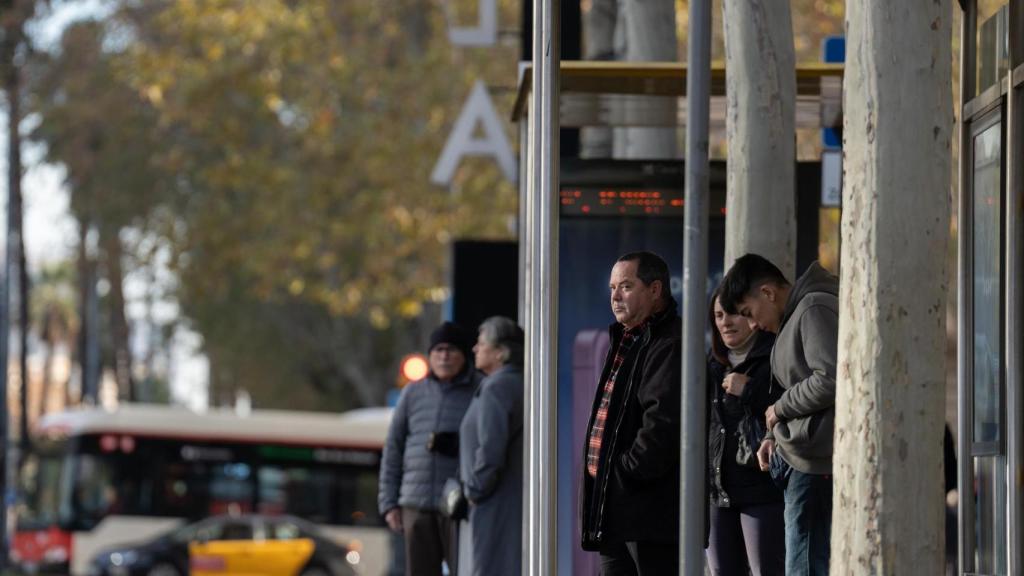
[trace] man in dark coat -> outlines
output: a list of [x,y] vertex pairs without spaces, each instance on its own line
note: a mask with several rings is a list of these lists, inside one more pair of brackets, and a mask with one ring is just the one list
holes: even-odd
[[582,548],[600,552],[603,575],[672,575],[678,570],[680,389],[681,375],[681,324],[670,290],[668,266],[660,257],[647,251],[623,255],[613,266],[609,285],[612,311],[617,322],[610,326],[611,344],[596,394],[587,434],[581,492]]

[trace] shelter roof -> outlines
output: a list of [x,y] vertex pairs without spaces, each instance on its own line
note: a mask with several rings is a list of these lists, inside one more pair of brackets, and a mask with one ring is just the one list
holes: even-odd
[[[562,61],[561,65],[560,88],[560,124],[565,127],[592,126],[680,126],[685,125],[687,64],[659,62]],[[796,72],[797,94],[797,127],[828,127],[841,125],[841,85],[844,69],[842,64],[820,64],[798,65]],[[724,124],[726,77],[724,64],[712,66],[711,83],[711,122]],[[518,88],[511,119],[517,122],[526,117],[530,92],[532,88],[532,63],[525,62],[520,65]],[[679,99],[676,114],[665,115],[663,106],[654,106],[648,115],[643,112],[643,106],[632,106],[627,116],[615,102],[651,102],[666,99]]]

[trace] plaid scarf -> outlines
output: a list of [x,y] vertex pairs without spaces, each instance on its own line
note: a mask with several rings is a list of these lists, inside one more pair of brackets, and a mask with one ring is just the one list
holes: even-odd
[[608,410],[618,372],[633,345],[646,328],[649,321],[645,321],[639,325],[625,330],[616,351],[608,377],[604,385],[602,397],[595,415],[588,439],[587,464],[587,471],[591,477],[596,477],[604,431],[608,414]]

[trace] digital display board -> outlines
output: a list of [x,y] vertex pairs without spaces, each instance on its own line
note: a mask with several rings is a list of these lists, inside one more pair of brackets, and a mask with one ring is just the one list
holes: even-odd
[[683,217],[684,200],[682,190],[678,188],[621,188],[584,186],[580,187],[563,187],[560,192],[560,214],[564,216],[588,216]]
[[[586,219],[599,218],[661,218],[683,219],[685,204],[684,183],[686,176],[683,162],[679,160],[621,160],[562,158],[560,165],[559,213],[561,217]],[[710,219],[724,217],[726,172],[724,162],[712,161],[709,166],[708,182],[709,186],[708,208]]]

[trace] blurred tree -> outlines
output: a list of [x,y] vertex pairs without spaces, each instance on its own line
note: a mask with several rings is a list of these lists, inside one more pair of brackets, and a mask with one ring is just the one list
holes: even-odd
[[[34,328],[44,346],[43,378],[40,396],[39,414],[45,414],[50,406],[49,398],[53,395],[54,377],[54,362],[60,351],[69,351],[73,348],[79,326],[78,313],[75,306],[74,270],[73,263],[69,261],[46,267],[37,277],[33,286],[32,310],[30,314]],[[58,403],[63,406],[67,404],[68,380],[55,383],[62,389],[63,402]]]
[[262,332],[264,344],[285,338],[290,346],[272,345],[272,350],[291,350],[307,382],[326,396],[336,397],[346,389],[354,392],[351,404],[379,404],[394,375],[398,356],[422,342],[422,336],[437,319],[435,301],[445,295],[447,246],[452,236],[508,236],[507,220],[515,211],[515,191],[490,164],[466,163],[451,191],[431,187],[427,178],[472,80],[497,70],[513,78],[515,49],[500,46],[494,51],[454,51],[447,40],[445,16],[435,1],[405,0],[391,3],[281,2],[167,2],[159,12],[139,13],[125,6],[140,33],[123,60],[122,74],[158,109],[165,136],[160,161],[177,179],[173,221],[186,223],[176,240],[175,269],[182,281],[181,301],[214,353],[213,380],[216,388],[246,387],[258,402],[260,394],[241,373],[263,372],[252,351],[260,342],[238,342]]
[[[89,303],[101,270],[109,288],[105,301],[110,337],[112,363],[121,399],[134,399],[130,337],[125,311],[122,231],[129,226],[147,229],[152,211],[162,202],[165,187],[153,161],[158,144],[156,116],[146,100],[129,86],[118,81],[114,73],[113,55],[102,46],[109,39],[103,25],[97,21],[72,24],[64,33],[60,52],[55,56],[41,55],[32,104],[40,119],[32,137],[46,144],[47,161],[63,164],[67,170],[67,182],[71,195],[71,210],[79,225],[79,270],[81,317],[86,324],[81,331],[85,347],[96,344],[88,335],[99,332],[87,324],[100,322],[88,313]],[[91,354],[84,348],[79,357],[84,360]]]
[[[182,253],[190,256],[189,266],[200,271],[196,257],[248,271],[254,293],[268,298],[295,296],[321,303],[340,316],[365,315],[375,327],[385,328],[394,317],[415,316],[430,290],[443,284],[444,247],[453,234],[506,234],[504,217],[513,209],[514,191],[494,170],[485,172],[481,188],[448,194],[429,185],[426,179],[452,120],[474,74],[473,66],[461,67],[447,42],[441,14],[433,2],[408,0],[397,6],[374,3],[346,6],[331,2],[173,2],[151,22],[151,31],[129,53],[130,80],[151,99],[165,124],[176,128],[163,148],[163,159],[182,181],[178,214],[194,225],[188,226]],[[218,277],[203,275],[192,282],[198,290],[216,293]],[[496,203],[495,219],[478,212],[483,199]]]
[[[96,229],[96,254],[111,282],[110,301],[116,300],[116,236],[127,226],[164,238],[171,250],[170,266],[177,278],[176,295],[211,360],[211,397],[216,401],[244,387],[257,403],[327,408],[380,403],[394,378],[401,355],[423,344],[446,296],[448,246],[454,236],[508,238],[516,204],[515,188],[486,160],[465,160],[449,190],[430,186],[428,176],[474,79],[513,86],[517,46],[504,42],[487,49],[454,49],[448,42],[446,24],[472,22],[475,2],[420,0],[361,3],[216,0],[144,2],[121,0],[109,22],[79,24],[66,31],[61,52],[46,64],[37,137],[48,144],[50,159],[68,164],[73,208],[80,222]],[[513,91],[498,85],[492,92],[500,108],[508,109]],[[517,3],[502,1],[502,19],[515,18]]]
[[[11,314],[9,307],[12,300],[9,288],[16,281],[17,294],[13,301],[17,303],[19,366],[19,395],[20,403],[19,438],[21,459],[27,454],[29,448],[28,421],[28,371],[27,367],[29,316],[29,282],[24,242],[23,196],[21,183],[23,171],[21,155],[22,85],[22,70],[29,47],[25,29],[26,24],[33,16],[39,3],[35,0],[8,0],[0,4],[0,28],[2,35],[0,42],[0,67],[3,77],[3,89],[7,100],[8,122],[8,188],[6,250],[4,302],[3,307],[5,314],[0,326],[9,331]],[[7,337],[3,337],[4,349],[0,366],[5,371],[3,392],[6,396],[7,352]],[[5,421],[2,437],[6,438],[7,432]]]
[[[101,271],[111,286],[105,300],[114,362],[125,398],[133,394],[122,278],[145,264],[145,256],[123,238],[126,228],[159,238],[170,248],[175,293],[187,322],[200,333],[211,362],[211,398],[228,398],[244,387],[259,405],[332,408],[380,402],[393,380],[401,355],[422,345],[446,295],[448,244],[456,236],[510,238],[516,191],[488,160],[465,160],[449,190],[428,185],[429,174],[474,79],[488,81],[499,110],[510,108],[518,45],[501,31],[496,47],[455,49],[447,39],[448,27],[471,25],[476,19],[474,0],[391,0],[384,2],[193,0],[117,0],[111,19],[72,26],[65,33],[60,52],[42,62],[35,106],[42,120],[34,136],[48,145],[48,159],[67,165],[73,210],[82,227],[81,275],[86,294]],[[797,61],[817,60],[821,36],[842,30],[842,1],[792,0]],[[519,2],[500,1],[500,31],[518,18]],[[685,9],[676,11],[680,43],[685,54]],[[716,26],[716,55],[722,56],[720,26]]]

